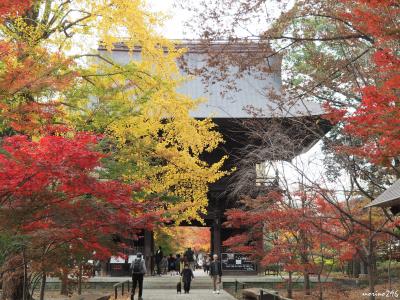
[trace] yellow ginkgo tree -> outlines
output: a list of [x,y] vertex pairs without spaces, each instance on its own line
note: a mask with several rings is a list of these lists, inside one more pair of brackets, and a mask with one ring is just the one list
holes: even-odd
[[[213,151],[223,141],[211,119],[196,120],[188,114],[203,100],[189,98],[175,91],[186,79],[181,76],[176,61],[184,53],[184,49],[177,49],[175,44],[158,34],[155,29],[165,17],[161,14],[150,12],[143,0],[35,0],[26,14],[1,25],[0,31],[3,36],[35,47],[39,46],[72,59],[71,70],[76,76],[73,85],[61,93],[54,94],[52,100],[62,103],[65,114],[61,121],[78,130],[99,132],[105,136],[102,145],[104,151],[108,152],[109,173],[103,176],[117,177],[128,182],[140,180],[146,183],[146,190],[142,197],[159,197],[162,209],[166,211],[166,217],[177,222],[200,218],[207,205],[208,185],[220,179],[227,172],[221,171],[225,158],[211,165],[201,158],[204,153]],[[132,58],[123,64],[113,59],[112,50],[115,44],[123,41]],[[104,50],[98,52],[98,45]]]

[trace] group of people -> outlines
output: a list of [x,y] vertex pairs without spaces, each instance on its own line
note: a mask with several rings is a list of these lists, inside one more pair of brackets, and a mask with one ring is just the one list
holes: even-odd
[[195,271],[195,254],[191,248],[188,248],[183,255],[179,254],[174,255],[170,254],[167,258],[164,254],[160,245],[155,254],[155,258],[156,270],[158,276],[164,275],[168,273],[171,275],[179,275],[183,270],[185,265],[187,264],[191,270]]
[[[180,274],[185,294],[190,292],[191,282],[194,278],[195,258],[193,252],[189,247],[182,258],[179,254],[175,257],[171,254],[167,259],[168,264],[167,266],[167,270],[176,274]],[[131,300],[134,300],[134,298],[137,286],[139,287],[138,300],[143,300],[142,296],[143,292],[143,284],[144,276],[147,271],[145,261],[141,253],[137,253],[135,260],[131,263],[132,279],[133,284],[131,294]],[[208,256],[209,265],[207,269],[207,257],[203,257],[203,263],[204,271],[210,275],[213,285],[213,293],[219,294],[222,274],[222,267],[220,262],[218,259],[218,255],[214,254],[211,262]],[[156,262],[158,275],[162,275],[163,260],[165,257],[162,252],[161,246],[156,253]]]
[[[222,276],[222,267],[220,262],[218,259],[218,255],[214,254],[213,257],[212,261],[209,263],[207,271],[206,271],[210,276],[212,280],[213,286],[213,293],[219,294],[220,292],[220,287]],[[184,265],[184,269],[181,271],[182,281],[184,285],[184,292],[189,294],[192,279],[194,279],[193,271],[190,267],[189,264],[185,263]]]

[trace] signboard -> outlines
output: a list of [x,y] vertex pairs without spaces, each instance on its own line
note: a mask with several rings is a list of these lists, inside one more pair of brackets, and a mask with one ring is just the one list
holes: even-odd
[[248,255],[243,254],[239,253],[222,253],[221,256],[222,270],[233,271],[256,271],[256,265],[254,262],[249,259]]
[[[137,257],[137,255],[129,255],[128,258],[128,263],[131,264]],[[143,258],[144,260],[144,258],[143,254],[141,258]]]
[[123,264],[125,263],[125,259],[121,257],[113,256],[110,259],[110,264]]
[[113,256],[110,258],[110,262],[108,266],[109,270],[111,276],[128,276],[129,274],[129,265],[130,264],[126,263],[126,259],[118,256]]

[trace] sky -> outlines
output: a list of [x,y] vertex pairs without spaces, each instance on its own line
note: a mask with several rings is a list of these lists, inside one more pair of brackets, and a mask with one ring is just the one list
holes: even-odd
[[164,36],[171,39],[180,39],[189,38],[189,36],[184,34],[184,22],[188,17],[188,13],[185,11],[174,6],[174,0],[147,0],[148,5],[150,6],[151,10],[156,11],[160,11],[170,16],[169,20],[165,21],[164,27],[159,29],[159,32]]
[[[188,30],[184,26],[184,22],[190,19],[191,16],[188,11],[179,8],[173,3],[178,0],[146,0],[147,3],[152,11],[161,11],[167,14],[171,17],[159,31],[161,33],[166,37],[172,39],[190,39],[197,38],[190,32],[184,32]],[[237,33],[247,36],[249,33],[256,34],[269,26],[270,22],[267,19],[276,18],[280,15],[282,11],[279,7],[282,5],[286,5],[290,7],[294,4],[295,0],[270,0],[265,2],[265,6],[264,10],[266,18],[262,18],[256,22],[252,21],[248,22],[245,29],[237,28]],[[199,4],[200,0],[185,0],[192,5]]]

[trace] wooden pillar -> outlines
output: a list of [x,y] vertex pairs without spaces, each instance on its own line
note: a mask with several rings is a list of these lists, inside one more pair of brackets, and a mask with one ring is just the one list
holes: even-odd
[[214,243],[214,234],[213,225],[209,228],[210,232],[210,251],[209,251],[211,255],[214,253],[214,249],[213,251],[214,245],[213,247]]
[[215,254],[217,254],[220,258],[221,254],[221,230],[221,221],[219,217],[220,216],[216,216],[213,223],[212,230],[212,253]]
[[154,236],[152,231],[145,230],[144,233],[144,251],[143,256],[144,254],[146,264],[147,272],[148,275],[151,275],[153,270],[153,263],[154,243]]

